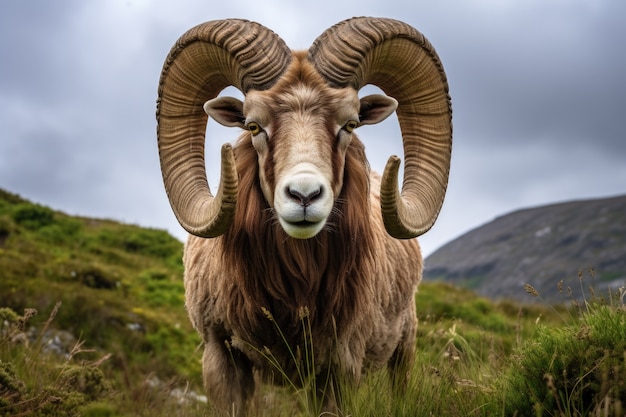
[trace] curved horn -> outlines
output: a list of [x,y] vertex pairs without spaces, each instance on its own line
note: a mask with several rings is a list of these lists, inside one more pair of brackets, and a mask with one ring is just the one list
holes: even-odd
[[188,232],[201,237],[215,237],[225,232],[231,224],[237,200],[238,178],[232,148],[228,143],[222,147],[221,174],[220,184],[215,198],[211,193],[207,179],[204,158],[204,147],[207,118],[202,106],[206,101],[217,96],[220,91],[231,85],[246,93],[251,89],[263,90],[271,87],[290,63],[291,52],[284,42],[274,33],[260,24],[243,20],[233,19],[207,22],[191,29],[180,37],[165,60],[159,83],[156,115],[158,144],[162,174],[169,201],[180,224]]
[[381,208],[386,228],[389,234],[397,238],[411,238],[423,234],[432,227],[442,206],[448,182],[452,140],[452,113],[447,81],[442,65],[434,49],[423,35],[411,26],[396,20],[380,18],[354,18],[339,23],[327,30],[317,38],[309,50],[309,58],[332,86],[337,88],[352,87],[358,90],[366,84],[374,84],[398,101],[397,115],[402,132],[405,164],[402,191],[398,191],[398,173],[401,160],[394,156],[390,158],[384,170],[381,188]]

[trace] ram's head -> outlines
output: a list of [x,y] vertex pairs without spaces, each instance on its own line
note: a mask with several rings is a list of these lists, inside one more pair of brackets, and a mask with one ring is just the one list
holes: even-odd
[[[387,232],[397,238],[415,237],[427,231],[436,219],[445,195],[450,162],[451,140],[451,109],[446,78],[438,57],[426,39],[412,27],[391,19],[355,18],[343,22],[325,31],[307,52],[292,52],[278,36],[259,24],[242,20],[213,21],[197,26],[181,37],[168,56],[161,76],[157,111],[159,146],[163,176],[172,207],[181,225],[192,234],[205,237],[219,236],[230,227],[238,198],[238,174],[231,145],[222,146],[221,181],[215,197],[211,194],[206,178],[204,147],[207,114],[223,125],[245,128],[258,155],[260,184],[265,198],[285,231],[294,238],[312,238],[324,227],[342,189],[346,151],[353,140],[353,130],[360,125],[378,123],[397,110],[404,149],[404,179],[401,192],[397,189],[400,158],[392,156],[385,167],[381,188],[381,208]],[[372,95],[358,99],[359,90],[366,84],[374,84],[389,95]],[[216,95],[227,86],[235,86],[244,93],[244,101]]]

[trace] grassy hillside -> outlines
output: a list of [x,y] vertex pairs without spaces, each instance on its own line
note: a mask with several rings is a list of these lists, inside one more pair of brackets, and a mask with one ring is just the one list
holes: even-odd
[[[32,203],[0,190],[0,416],[213,416],[202,400],[199,338],[189,324],[184,307],[181,258],[183,245],[165,232],[110,221],[72,217]],[[521,306],[513,302],[492,302],[471,292],[442,283],[422,284],[417,299],[419,323],[416,364],[404,393],[394,396],[384,371],[368,374],[358,391],[347,396],[344,416],[434,416],[551,415],[556,416],[593,415],[601,410],[608,416],[624,415],[622,405],[626,405],[626,365],[626,314],[620,294],[566,309],[556,309],[541,304]],[[306,391],[263,387],[252,408],[252,416],[303,416],[319,414]],[[539,296],[531,286],[526,296]]]
[[[20,357],[22,349],[44,368],[29,366],[23,390],[12,394],[12,402],[36,395],[35,403],[47,404],[51,397],[65,399],[64,395],[46,392],[45,382],[27,381],[31,377],[38,380],[41,371],[57,379],[57,359],[73,358],[67,364],[78,364],[106,358],[98,367],[106,376],[107,383],[106,398],[113,393],[122,397],[115,400],[124,402],[129,410],[128,415],[142,415],[142,409],[133,410],[137,396],[148,395],[145,382],[151,376],[183,386],[188,382],[195,387],[199,387],[201,378],[196,349],[200,342],[186,316],[182,283],[182,244],[164,231],[147,229],[106,220],[76,218],[24,200],[7,192],[0,191],[0,306],[21,315],[33,308],[38,313],[22,325],[22,336],[5,321],[2,335],[6,338],[12,331],[12,338],[24,342],[17,347],[5,340],[0,347],[0,359],[16,368],[15,359]],[[80,353],[70,355],[78,345]],[[44,365],[50,359],[51,366]],[[53,320],[49,320],[54,310]]]

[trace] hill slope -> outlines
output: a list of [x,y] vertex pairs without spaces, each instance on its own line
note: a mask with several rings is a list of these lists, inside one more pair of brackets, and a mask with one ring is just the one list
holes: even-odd
[[[515,211],[469,232],[442,247],[425,260],[425,280],[441,280],[472,289],[483,295],[494,298],[514,298],[524,302],[531,299],[523,292],[523,284],[528,283],[535,287],[546,301],[564,301],[569,286],[577,298],[582,294],[578,271],[583,271],[586,278],[584,286],[593,285],[596,290],[605,290],[608,286],[615,288],[624,285],[626,281],[626,196],[611,198],[569,202]],[[557,285],[560,280],[564,281],[564,295],[558,294]]]
[[[199,337],[189,324],[184,308],[181,259],[182,244],[165,232],[105,220],[74,217],[28,201],[0,189],[0,416],[117,417],[214,416],[201,393]],[[540,410],[514,382],[539,390],[536,398],[544,398],[546,368],[541,364],[523,365],[525,340],[531,348],[553,350],[553,344],[570,347],[576,356],[571,360],[557,362],[578,364],[587,379],[575,385],[585,387],[585,406],[599,404],[606,414],[609,404],[625,404],[624,387],[624,299],[617,298],[611,315],[594,327],[590,320],[581,321],[577,311],[540,305],[521,305],[508,301],[492,302],[468,290],[439,282],[422,284],[416,300],[419,323],[415,367],[399,396],[394,394],[385,371],[368,373],[358,390],[346,396],[346,407],[342,415],[377,416],[502,415],[516,396],[520,400],[508,414],[513,415],[517,409]],[[262,387],[250,407],[252,417],[321,415],[310,403],[309,391]],[[530,360],[542,360],[553,366],[553,355],[531,353]],[[573,389],[566,385],[554,396],[573,399]],[[591,402],[588,387],[612,387],[608,393],[603,389]],[[560,375],[580,375],[578,368],[556,373],[555,383]],[[555,342],[536,343],[538,337],[558,336]],[[560,405],[547,404],[545,414],[555,414]],[[564,331],[559,326],[574,321],[579,327]],[[528,377],[512,366],[520,362],[521,371],[538,371]],[[607,360],[607,352],[615,352],[616,359]],[[509,382],[510,373],[522,377]],[[582,342],[590,345],[590,350],[579,347]],[[607,329],[599,335],[594,328]]]
[[[146,378],[152,381],[174,381],[183,386],[188,383],[199,392],[201,385],[198,347],[200,339],[190,325],[184,306],[184,292],[182,280],[182,243],[164,231],[123,224],[110,220],[74,217],[25,200],[0,188],[0,415],[5,415],[7,404],[19,404],[18,408],[8,410],[28,414],[26,404],[33,404],[44,415],[74,415],[75,411],[41,408],[53,397],[59,407],[73,401],[74,392],[44,389],[40,386],[45,379],[42,375],[58,368],[43,357],[50,353],[59,354],[60,362],[99,363],[108,380],[129,398],[122,399],[130,415],[138,415],[132,407],[138,397],[148,395]],[[11,344],[13,340],[23,340],[23,348],[35,351],[36,360],[29,357],[28,362],[43,364],[39,369],[29,366],[26,373],[33,373],[33,392],[38,401],[30,401],[25,387],[29,386],[28,378],[14,384],[15,392],[6,389],[7,375],[20,374],[20,346]],[[11,328],[12,311],[30,319],[19,319],[17,328]],[[96,369],[89,364],[88,370]]]

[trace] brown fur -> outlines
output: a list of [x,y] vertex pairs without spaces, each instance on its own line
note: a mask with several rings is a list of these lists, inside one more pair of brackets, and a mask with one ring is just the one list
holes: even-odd
[[[269,154],[273,158],[289,138],[279,136],[286,128],[280,126],[281,113],[294,112],[294,96],[289,89],[300,84],[315,86],[321,97],[318,104],[299,100],[301,114],[311,113],[326,123],[318,129],[328,142],[334,187],[341,189],[326,227],[313,238],[302,240],[289,237],[277,222],[261,188],[258,158],[249,134],[243,134],[234,148],[240,180],[235,218],[229,230],[220,238],[206,239],[191,236],[187,242],[184,259],[187,308],[193,324],[203,337],[205,348],[203,363],[205,385],[211,401],[224,410],[234,409],[241,415],[254,390],[253,370],[257,370],[267,380],[282,383],[276,368],[265,356],[269,353],[295,384],[299,382],[293,352],[304,352],[312,341],[316,373],[357,382],[366,369],[386,364],[402,366],[402,373],[412,363],[416,326],[414,297],[421,275],[422,261],[417,240],[394,240],[385,231],[380,213],[379,194],[380,178],[370,172],[362,143],[354,135],[344,157],[334,141],[332,106],[324,105],[336,95],[306,63],[295,63],[274,89],[278,102],[285,104],[272,109],[271,118],[277,123]],[[277,161],[266,161],[265,178],[273,187]],[[333,409],[336,398],[325,393],[326,409]]]

